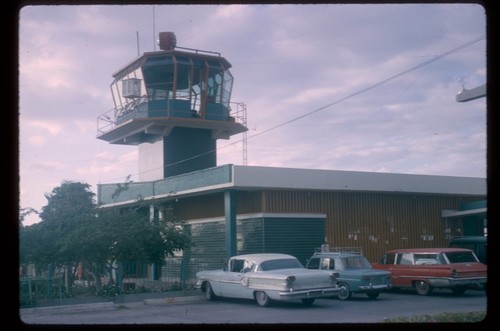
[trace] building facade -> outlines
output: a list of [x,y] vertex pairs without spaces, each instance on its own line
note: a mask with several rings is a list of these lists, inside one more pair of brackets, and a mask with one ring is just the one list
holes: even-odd
[[[486,201],[486,180],[482,178],[376,173],[348,171],[323,170],[225,165],[149,182],[130,183],[128,189],[117,196],[113,194],[116,190],[117,184],[98,185],[98,202],[101,208],[125,208],[140,203],[148,202],[157,207],[152,213],[161,213],[161,208],[172,208],[173,214],[188,224],[195,245],[202,245],[205,256],[227,257],[231,255],[253,251],[293,253],[303,260],[324,243],[332,247],[359,247],[371,262],[375,262],[386,249],[424,247],[447,247],[452,237],[477,234],[486,228],[486,209],[478,208],[473,219],[456,216],[461,207]],[[252,246],[248,243],[256,240],[255,233],[267,238],[266,244]],[[306,236],[308,226],[312,229],[310,234],[312,241]],[[211,240],[203,237],[218,233]],[[322,231],[318,231],[318,224],[322,224]]]

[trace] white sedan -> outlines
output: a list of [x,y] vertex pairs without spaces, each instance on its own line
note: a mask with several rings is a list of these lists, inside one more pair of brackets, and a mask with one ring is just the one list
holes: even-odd
[[283,301],[300,300],[307,305],[312,304],[316,298],[337,296],[341,290],[336,284],[337,272],[326,273],[320,270],[306,269],[296,257],[287,254],[267,253],[249,254],[233,256],[229,259],[225,268],[220,270],[197,271],[197,281],[196,286],[202,290],[208,300],[214,300],[218,297],[253,299],[261,306],[269,306],[272,301]]

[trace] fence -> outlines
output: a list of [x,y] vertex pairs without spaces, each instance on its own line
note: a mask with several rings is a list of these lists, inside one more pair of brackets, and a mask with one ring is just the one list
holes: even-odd
[[19,283],[20,291],[20,306],[28,306],[32,305],[37,301],[41,299],[61,299],[67,296],[67,292],[61,279],[54,279],[40,278],[36,279],[28,278],[21,278]]
[[221,269],[224,267],[225,259],[215,258],[216,259],[197,258],[185,259],[181,257],[177,258],[167,258],[160,268],[157,264],[150,264],[138,262],[123,262],[123,272],[122,276],[118,272],[117,283],[120,283],[121,277],[122,288],[123,292],[151,291],[158,292],[193,289],[196,282],[196,273],[201,270],[216,269]]
[[43,274],[37,277],[20,277],[20,307],[34,306],[38,300],[61,299],[79,295],[96,295],[108,297],[112,297],[120,294],[176,291],[193,289],[196,282],[196,273],[201,270],[222,269],[225,264],[225,259],[219,258],[208,259],[204,258],[194,258],[188,259],[180,257],[166,258],[163,264],[158,263],[132,262],[128,261],[117,263],[111,276],[101,275],[102,288],[97,292],[95,281],[83,272],[82,279],[78,279],[73,282],[69,291],[66,287],[64,280],[64,270],[59,270],[50,278]]

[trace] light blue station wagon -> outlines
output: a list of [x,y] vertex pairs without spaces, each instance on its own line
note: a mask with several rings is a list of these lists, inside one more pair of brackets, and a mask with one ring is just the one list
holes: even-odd
[[391,283],[390,272],[374,269],[369,261],[361,254],[341,252],[317,252],[307,261],[306,269],[314,269],[325,270],[329,272],[334,271],[338,272],[337,285],[341,290],[338,295],[338,299],[345,300],[350,299],[354,293],[365,293],[371,299],[377,298],[382,291],[387,290],[391,288]]

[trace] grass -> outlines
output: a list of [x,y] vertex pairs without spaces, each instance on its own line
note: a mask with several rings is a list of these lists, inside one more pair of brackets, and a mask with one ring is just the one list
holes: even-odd
[[407,317],[400,317],[388,319],[384,319],[384,323],[473,323],[482,322],[486,317],[486,311],[480,311],[476,312],[462,312],[442,313],[434,314],[418,315]]

